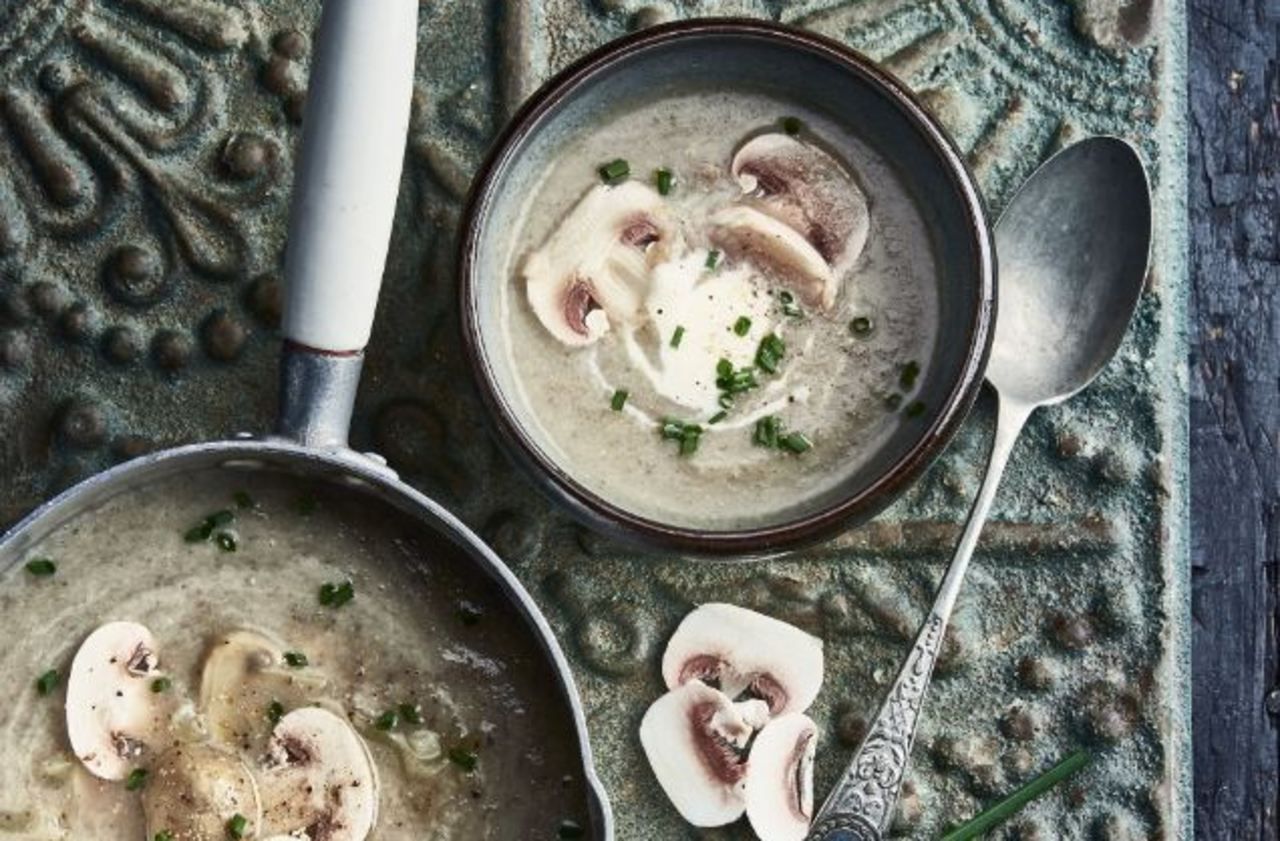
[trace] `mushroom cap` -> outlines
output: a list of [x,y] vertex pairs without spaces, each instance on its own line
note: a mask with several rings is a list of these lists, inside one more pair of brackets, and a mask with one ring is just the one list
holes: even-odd
[[141,796],[147,827],[147,838],[156,838],[160,832],[166,832],[177,841],[224,841],[228,822],[237,814],[245,816],[254,828],[261,824],[261,805],[258,789],[251,771],[239,756],[205,743],[175,746],[160,755],[150,769],[150,776]]
[[73,660],[68,680],[65,707],[68,736],[73,752],[93,775],[106,780],[121,780],[134,768],[149,745],[153,744],[164,723],[163,699],[151,690],[151,681],[158,673],[159,663],[154,639],[147,627],[131,622],[111,622],[98,627],[82,643]]
[[522,271],[531,308],[546,329],[563,344],[577,347],[594,343],[616,323],[635,323],[643,318],[643,305],[650,267],[665,258],[676,230],[661,197],[652,187],[638,181],[627,181],[615,186],[597,184],[583,196],[541,247],[527,256]]
[[795,713],[781,716],[770,721],[758,734],[752,746],[744,786],[747,816],[752,828],[761,841],[802,841],[808,832],[813,814],[813,762],[817,739],[815,723],[804,714]]
[[311,841],[362,841],[373,828],[377,817],[379,783],[366,744],[345,719],[321,707],[303,707],[284,716],[273,730],[266,766],[260,777],[263,806],[262,835],[289,835],[303,830]]
[[773,132],[756,136],[738,149],[731,163],[732,174],[759,208],[802,234],[840,277],[852,266],[865,247],[870,228],[869,204],[864,192],[853,175],[836,159],[818,146],[784,133]]
[[792,288],[807,305],[824,310],[834,306],[839,280],[824,258],[802,234],[784,222],[750,205],[731,205],[716,212],[709,219],[711,240],[734,257],[745,259],[767,269]]
[[665,693],[651,705],[642,719],[639,732],[641,744],[657,779],[668,798],[686,821],[700,827],[720,826],[737,820],[744,812],[743,779],[747,769],[744,753],[753,731],[732,702],[722,693],[696,680]]
[[823,680],[823,648],[821,640],[789,624],[765,615],[730,604],[710,603],[696,608],[683,619],[668,644],[663,659],[662,670],[666,685],[672,689],[695,680],[718,686],[729,699],[737,699],[742,693],[765,700],[773,717],[806,710],[817,696]]

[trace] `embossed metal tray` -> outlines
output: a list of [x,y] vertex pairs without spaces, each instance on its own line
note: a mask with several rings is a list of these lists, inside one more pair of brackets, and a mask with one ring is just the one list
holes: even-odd
[[[928,837],[1081,744],[1097,753],[1092,768],[1029,807],[1013,824],[1017,838],[1189,838],[1185,377],[1182,328],[1185,299],[1184,9],[1182,3],[1012,0],[659,0],[426,3],[420,15],[419,79],[395,239],[356,421],[355,444],[382,452],[406,479],[441,499],[483,532],[547,610],[578,671],[603,779],[613,795],[621,839],[744,838],[747,831],[685,829],[648,774],[634,735],[641,713],[661,689],[656,657],[674,624],[693,603],[718,598],[761,609],[819,633],[828,641],[828,683],[814,711],[822,729],[817,785],[825,787],[848,755],[924,610],[973,494],[990,427],[982,402],[951,450],[906,497],[875,521],[817,549],[772,563],[710,565],[632,554],[570,524],[529,487],[493,448],[458,350],[452,258],[457,214],[470,177],[496,127],[541,80],[585,50],[632,28],[693,13],[771,16],[842,40],[878,59],[920,92],[965,149],[994,210],[1049,152],[1091,132],[1121,134],[1142,148],[1155,180],[1158,234],[1153,271],[1131,336],[1101,380],[1068,406],[1037,414],[1017,451],[971,574],[925,718],[898,824],[903,836]],[[56,490],[110,463],[163,445],[262,428],[273,415],[281,244],[317,0],[0,0],[0,426],[0,522],[9,523]]]

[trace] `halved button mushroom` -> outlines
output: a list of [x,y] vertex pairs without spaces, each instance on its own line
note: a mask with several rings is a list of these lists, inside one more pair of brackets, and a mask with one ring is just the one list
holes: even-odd
[[828,311],[834,304],[840,280],[823,257],[801,233],[787,224],[754,207],[743,205],[734,205],[719,210],[710,217],[710,239],[732,257],[747,260],[771,271],[782,281],[793,288],[806,305]]
[[91,773],[103,779],[120,780],[139,764],[149,745],[154,744],[163,724],[163,701],[151,688],[151,682],[158,674],[159,662],[154,639],[147,627],[131,622],[112,622],[99,627],[84,640],[73,661],[67,685],[66,708],[67,731],[72,750]]
[[842,276],[862,252],[869,234],[870,220],[867,198],[853,176],[834,158],[818,147],[783,133],[767,133],[751,139],[736,152],[731,165],[732,174],[756,207],[802,234],[831,267],[837,277]]
[[147,838],[158,838],[163,831],[176,841],[221,841],[227,837],[227,824],[237,814],[244,816],[252,827],[260,826],[261,806],[258,789],[250,770],[238,756],[207,744],[189,744],[174,747],[161,754],[151,768],[147,784],[142,793],[142,802],[147,824]]
[[640,725],[640,740],[655,775],[668,797],[684,819],[695,826],[707,827],[724,825],[738,819],[745,811],[743,780],[746,773],[746,750],[754,730],[738,708],[722,693],[696,680],[665,694],[650,706]]
[[540,321],[555,338],[569,346],[585,346],[599,339],[614,324],[630,324],[641,320],[650,267],[665,258],[676,230],[657,191],[639,181],[628,181],[616,186],[598,185],[589,190],[542,246],[528,256],[523,268],[529,302]]
[[813,812],[813,763],[818,731],[813,721],[803,714],[789,714],[771,720],[760,732],[752,745],[748,769],[744,782],[747,818],[760,841],[802,841],[808,832]]
[[699,607],[685,617],[670,640],[664,655],[662,669],[666,685],[673,689],[696,680],[718,688],[732,700],[744,695],[763,700],[774,717],[807,709],[819,693],[823,677],[823,652],[821,640],[785,622],[734,605],[711,603]]
[[378,779],[366,746],[348,722],[334,713],[318,707],[304,707],[283,717],[274,729],[264,770],[260,778],[264,810],[261,835],[303,835],[311,841],[363,841],[376,822],[378,802]]

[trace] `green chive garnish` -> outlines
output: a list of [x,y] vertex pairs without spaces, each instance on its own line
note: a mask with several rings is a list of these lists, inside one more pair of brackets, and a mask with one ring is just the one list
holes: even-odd
[[465,626],[474,626],[480,623],[483,616],[483,612],[481,608],[468,602],[463,602],[459,607],[457,612],[460,619]]
[[292,668],[302,668],[308,666],[309,662],[308,658],[303,652],[291,651],[283,653],[283,658],[286,664]]
[[718,400],[718,404],[722,409],[727,410],[732,408],[734,404],[733,395],[725,393],[727,394],[721,394]]
[[319,603],[324,606],[338,608],[350,602],[354,597],[354,584],[348,580],[337,584],[327,583],[321,586],[319,593]]
[[375,727],[380,730],[385,732],[393,730],[397,725],[399,721],[398,715],[395,710],[390,710],[377,717],[374,722]]
[[243,839],[248,825],[248,820],[242,815],[237,813],[228,821],[226,827],[228,836],[233,839]]
[[915,386],[920,370],[919,364],[915,361],[910,361],[903,366],[900,373],[900,383],[903,390],[908,391],[912,390]]
[[857,316],[852,319],[850,323],[849,328],[852,334],[859,337],[865,337],[871,334],[873,326],[871,319],[865,316]]
[[35,685],[37,690],[40,695],[45,696],[51,694],[58,685],[60,681],[60,677],[57,669],[52,669],[42,674],[37,680]]
[[474,771],[478,764],[478,756],[474,751],[461,747],[456,747],[448,750],[448,757],[451,762],[468,772]]
[[674,182],[673,174],[669,169],[663,168],[658,168],[654,174],[654,178],[657,190],[661,196],[665,196],[669,195],[672,189]]
[[420,707],[415,704],[404,703],[399,705],[398,710],[400,717],[407,723],[411,725],[421,725],[423,722]]
[[785,344],[776,334],[770,333],[763,338],[758,347],[755,361],[757,366],[771,374],[776,373],[779,364],[785,354],[786,348]]
[[924,403],[917,400],[907,405],[904,411],[904,413],[907,417],[912,418],[920,417],[925,413],[926,407]]
[[685,334],[685,328],[682,326],[677,326],[673,333],[672,337],[670,341],[670,346],[677,349],[680,345]]
[[148,771],[140,768],[130,772],[125,781],[125,789],[128,791],[139,791],[144,785],[148,776]]
[[708,425],[716,424],[723,420],[727,417],[727,411],[721,410],[712,415],[707,421]]
[[236,516],[230,509],[222,509],[211,514],[198,524],[187,531],[184,536],[185,542],[194,543],[207,541],[213,534],[215,530],[232,522]]
[[624,389],[617,389],[612,396],[610,405],[612,410],[616,412],[621,411],[624,407],[630,393]]
[[779,299],[781,303],[784,315],[795,317],[803,314],[799,306],[795,302],[794,294],[786,290],[779,292]]
[[630,170],[629,163],[624,159],[618,158],[598,168],[599,174],[603,182],[609,185],[615,185],[627,179],[630,174]]
[[901,405],[903,397],[897,393],[889,394],[885,399],[886,407],[891,411],[896,411]]
[[805,452],[812,448],[812,443],[804,434],[797,432],[793,432],[784,436],[779,439],[779,445],[783,448],[795,454],[800,454]]
[[254,503],[253,499],[246,491],[236,491],[232,497],[238,508],[245,509],[253,508]]
[[151,692],[155,694],[161,694],[168,691],[172,686],[172,680],[166,677],[158,677],[153,680],[150,685]]
[[794,116],[787,116],[782,121],[782,125],[786,134],[793,136],[799,134],[803,127],[802,121]]
[[563,820],[560,825],[557,832],[557,837],[563,841],[569,841],[572,839],[580,839],[586,837],[584,828],[578,823],[572,820]]
[[238,543],[234,535],[228,532],[221,532],[216,535],[215,541],[216,545],[224,552],[235,552],[238,547]]
[[770,415],[759,419],[756,423],[753,440],[757,445],[769,448],[777,448],[781,425],[779,419],[775,416]]
[[712,250],[708,252],[705,264],[706,269],[715,269],[720,259],[720,252],[717,250]]
[[741,337],[747,335],[750,329],[752,323],[750,318],[743,316],[737,319],[734,324],[732,329],[735,334]]
[[1088,752],[1082,750],[1074,753],[1041,775],[1017,790],[977,816],[944,835],[941,841],[968,841],[977,838],[1016,813],[1031,801],[1074,774],[1088,764],[1091,758]]
[[727,359],[721,358],[717,363],[716,371],[718,378],[724,378],[732,375],[734,370],[731,362]]
[[273,700],[267,707],[266,714],[267,719],[273,724],[277,724],[285,716],[285,709],[282,703],[277,700]]
[[690,455],[698,450],[699,440],[703,430],[699,424],[688,423],[672,418],[665,418],[658,429],[663,440],[673,440],[679,443],[679,454],[685,456]]
[[24,568],[32,575],[38,577],[46,577],[54,575],[57,569],[56,563],[48,558],[38,558],[27,562]]
[[154,837],[153,841],[174,841],[173,836],[167,831],[159,831]]

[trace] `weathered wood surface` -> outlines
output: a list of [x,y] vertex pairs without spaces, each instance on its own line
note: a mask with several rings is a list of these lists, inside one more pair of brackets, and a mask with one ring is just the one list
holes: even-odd
[[1197,837],[1208,839],[1280,838],[1277,816],[1280,691],[1277,687],[1277,562],[1280,551],[1280,209],[1280,3],[1275,0],[1197,0],[1190,5],[1190,54],[1191,372],[1191,446],[1194,649],[1194,710]]

